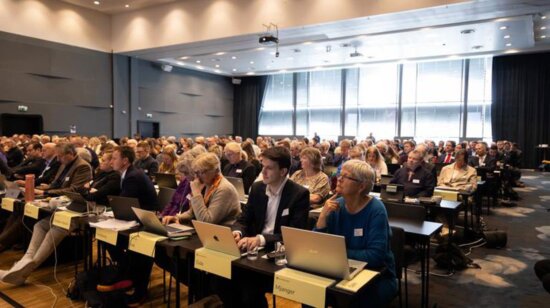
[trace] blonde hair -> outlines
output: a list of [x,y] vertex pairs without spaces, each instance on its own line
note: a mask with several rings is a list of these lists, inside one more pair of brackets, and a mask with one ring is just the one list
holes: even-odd
[[183,153],[176,167],[176,171],[177,171],[184,174],[190,174],[192,171],[192,164],[195,159],[202,154],[207,153],[206,149],[201,145],[199,145]]
[[194,171],[198,169],[203,170],[215,170],[220,171],[220,161],[217,155],[213,153],[202,153],[204,154],[200,154],[192,163],[192,167]]

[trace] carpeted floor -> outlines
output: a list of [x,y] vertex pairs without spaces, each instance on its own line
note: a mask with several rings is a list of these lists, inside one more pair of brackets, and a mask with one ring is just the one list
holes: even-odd
[[[474,248],[469,256],[480,268],[471,268],[458,272],[451,276],[445,277],[430,275],[430,307],[550,307],[550,295],[543,289],[541,284],[534,274],[533,267],[536,261],[550,257],[550,198],[550,173],[530,172],[523,172],[522,180],[525,184],[526,188],[515,188],[521,198],[516,207],[501,207],[493,208],[489,216],[484,209],[483,217],[488,229],[497,229],[506,231],[508,236],[508,243],[506,248],[500,249],[491,249],[484,247]],[[420,285],[419,276],[409,270],[409,307],[420,307],[419,293]],[[432,259],[431,266],[431,273],[446,275],[446,271],[436,267]],[[418,269],[419,265],[415,264],[410,268]]]

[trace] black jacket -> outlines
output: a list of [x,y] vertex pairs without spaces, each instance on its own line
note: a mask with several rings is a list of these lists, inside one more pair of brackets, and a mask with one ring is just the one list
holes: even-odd
[[35,185],[37,186],[41,184],[49,184],[52,182],[56,175],[61,165],[61,164],[57,159],[57,157],[54,157],[48,166],[45,160],[45,163],[44,161],[45,167],[35,180]]
[[135,167],[142,170],[146,174],[150,177],[155,176],[156,172],[157,174],[159,169],[159,162],[149,155],[147,158],[143,159],[139,159],[134,161],[134,167]]
[[[484,168],[488,169],[489,170],[494,170],[496,167],[496,159],[490,155],[486,154],[484,161]],[[475,156],[469,158],[469,160],[468,164],[473,167],[476,168],[480,167],[480,164],[479,157]]]
[[83,195],[86,200],[93,201],[99,204],[103,205],[107,205],[108,201],[107,196],[112,195],[120,195],[120,190],[121,178],[120,173],[114,171],[108,172],[101,172],[96,175],[90,187],[91,188],[98,190],[92,193],[88,190],[83,193]]
[[256,177],[256,168],[250,163],[242,159],[239,163],[233,165],[228,163],[223,170],[222,174],[227,177],[235,177],[243,179],[243,183],[245,194],[248,194],[250,187],[254,181]]
[[392,184],[400,184],[404,186],[404,195],[408,197],[425,197],[432,196],[435,186],[436,182],[432,172],[427,169],[421,165],[418,165],[415,169],[413,174],[409,177],[409,173],[410,169],[408,167],[404,167],[397,170],[394,176],[390,182]]
[[231,229],[242,232],[243,237],[250,236],[263,235],[266,241],[266,246],[271,247],[276,241],[282,241],[281,226],[287,226],[304,229],[307,228],[307,223],[309,211],[309,191],[303,187],[288,179],[282,191],[275,222],[273,234],[262,234],[265,224],[268,199],[266,192],[267,185],[262,182],[256,182],[252,185],[247,204],[244,211]]
[[17,166],[12,169],[12,174],[15,175],[15,174],[23,176],[27,174],[34,174],[36,178],[40,175],[45,167],[45,160],[42,158],[29,158],[24,160],[21,164]]
[[7,151],[6,153],[7,163],[10,168],[16,167],[18,165],[22,163],[24,159],[24,155],[22,151],[16,146]]
[[122,180],[120,196],[139,199],[140,206],[142,209],[154,211],[158,210],[157,194],[154,186],[152,182],[143,171],[132,166],[129,166]]

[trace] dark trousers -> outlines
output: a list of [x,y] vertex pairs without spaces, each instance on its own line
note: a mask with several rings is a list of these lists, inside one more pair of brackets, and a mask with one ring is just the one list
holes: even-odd
[[146,295],[148,286],[153,264],[153,258],[129,250],[125,250],[107,243],[106,248],[112,260],[116,262],[124,279],[128,279],[132,280],[136,295],[139,297]]
[[13,212],[8,218],[0,236],[0,246],[3,246],[4,248],[8,248],[12,246],[23,238],[21,236],[25,231],[22,220],[24,216],[20,213]]
[[550,293],[550,259],[545,259],[547,260],[542,260],[537,262],[534,267],[535,272],[538,278],[542,281],[544,289],[548,292]]

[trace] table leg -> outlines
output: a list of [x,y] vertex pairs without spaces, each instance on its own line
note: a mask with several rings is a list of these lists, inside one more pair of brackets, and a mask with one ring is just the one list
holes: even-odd
[[[176,284],[175,291],[176,293],[175,298],[176,304],[176,308],[180,308],[180,285],[179,268],[178,270],[179,264],[179,248],[175,246],[174,251],[174,258],[175,266],[174,265],[175,274],[174,272]],[[168,296],[169,300],[171,298],[170,293]]]
[[426,248],[426,288],[425,297],[426,307],[429,307],[429,281],[430,273],[429,275],[430,267],[430,242],[429,238],[425,244]]
[[421,242],[421,307],[426,307],[427,304],[425,300],[426,277],[426,272],[425,263],[426,263],[425,256],[426,258],[425,244]]

